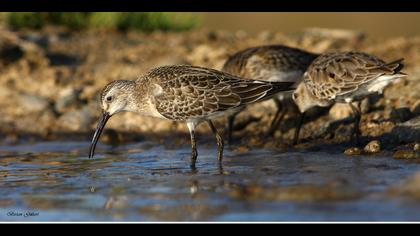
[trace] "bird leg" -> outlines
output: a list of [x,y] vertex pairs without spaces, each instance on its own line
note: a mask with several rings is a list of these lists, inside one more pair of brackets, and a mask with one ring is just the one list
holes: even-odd
[[195,131],[196,124],[193,122],[187,122],[187,125],[189,129],[191,140],[191,145],[192,149],[191,156],[191,163],[190,165],[192,169],[195,169],[195,165],[197,158],[198,155],[196,142]]
[[237,112],[233,114],[228,117],[227,129],[228,135],[228,142],[229,146],[231,145],[232,141],[232,135],[233,131],[234,123],[236,116],[240,113],[238,112]]
[[273,136],[283,118],[286,113],[286,107],[283,107],[282,102],[276,99],[275,101],[276,103],[277,110],[275,115],[272,121],[268,132],[266,136]]
[[361,135],[360,128],[361,113],[360,106],[360,102],[357,102],[357,105],[355,106],[351,103],[349,103],[350,106],[354,115],[354,124],[353,131],[351,135],[351,136],[352,141],[354,136],[356,139],[356,144],[360,144],[360,133]]
[[219,134],[216,128],[211,120],[209,120],[207,121],[210,127],[216,138],[218,147],[218,159],[220,163],[222,161],[223,153],[224,143],[222,138]]
[[293,145],[296,145],[298,142],[300,130],[303,123],[305,113],[304,112],[300,114],[297,120],[296,125],[293,141]]

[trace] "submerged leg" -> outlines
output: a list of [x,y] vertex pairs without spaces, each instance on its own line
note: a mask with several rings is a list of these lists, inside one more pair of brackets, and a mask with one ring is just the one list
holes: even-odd
[[218,158],[220,164],[221,162],[223,157],[223,153],[224,143],[222,138],[219,134],[216,128],[211,120],[209,120],[207,121],[210,127],[216,138],[218,147]]
[[277,110],[275,115],[272,121],[268,133],[267,131],[267,136],[271,136],[274,134],[283,118],[286,113],[286,107],[283,107],[283,106],[280,100],[275,99]]
[[354,136],[355,138],[356,144],[360,144],[360,133],[361,135],[360,128],[361,113],[360,108],[360,102],[357,102],[357,105],[355,106],[351,103],[349,103],[350,106],[353,112],[355,121],[354,120],[354,125],[352,134],[351,135],[351,136],[352,141]]
[[197,158],[198,155],[196,143],[195,130],[195,128],[197,124],[194,122],[187,122],[187,125],[190,133],[191,141],[192,152],[191,153],[191,163],[190,165],[192,169],[195,169],[195,165]]
[[232,135],[233,131],[234,123],[236,116],[240,113],[238,112],[237,112],[233,114],[228,117],[227,131],[228,133],[228,142],[229,146],[231,145],[232,141]]
[[301,113],[298,118],[297,120],[294,136],[293,141],[293,145],[296,145],[298,142],[300,130],[303,123],[303,121],[305,113]]

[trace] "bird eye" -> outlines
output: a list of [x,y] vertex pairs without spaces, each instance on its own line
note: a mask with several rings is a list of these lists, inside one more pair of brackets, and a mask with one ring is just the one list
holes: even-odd
[[112,101],[112,96],[108,96],[107,98],[106,96],[106,99],[108,102]]

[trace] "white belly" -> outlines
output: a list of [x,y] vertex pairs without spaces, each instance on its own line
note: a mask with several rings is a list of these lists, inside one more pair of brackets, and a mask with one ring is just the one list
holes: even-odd
[[398,78],[398,76],[392,75],[388,75],[386,76],[382,76],[375,80],[370,83],[367,87],[367,91],[372,93],[377,92],[381,94],[385,88],[386,87],[390,84],[393,80]]

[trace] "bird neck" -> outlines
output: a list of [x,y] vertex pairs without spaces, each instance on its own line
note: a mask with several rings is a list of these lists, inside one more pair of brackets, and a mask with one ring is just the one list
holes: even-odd
[[149,116],[153,117],[164,118],[157,110],[156,108],[155,101],[152,94],[150,90],[147,86],[146,87],[147,83],[136,83],[136,85],[132,92],[131,92],[127,98],[127,100],[126,111],[133,112],[143,116]]

